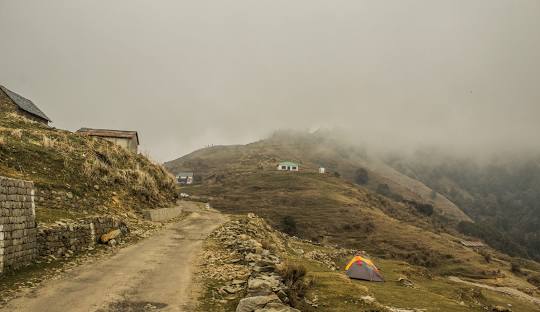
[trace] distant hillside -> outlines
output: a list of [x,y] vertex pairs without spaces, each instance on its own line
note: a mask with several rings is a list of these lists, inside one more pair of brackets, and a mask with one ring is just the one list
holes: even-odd
[[392,160],[392,166],[404,173],[429,185],[455,202],[466,212],[476,220],[477,226],[462,224],[463,231],[483,238],[500,249],[510,253],[523,256],[526,254],[540,260],[540,156],[502,157],[495,159],[479,161],[465,158],[452,157],[436,151],[421,151],[411,157]]
[[232,169],[242,171],[256,170],[258,168],[274,169],[278,162],[284,160],[293,160],[299,162],[303,171],[316,171],[320,165],[326,168],[328,172],[336,172],[350,181],[355,181],[358,169],[365,169],[368,173],[368,178],[364,186],[375,191],[384,186],[388,186],[387,195],[417,202],[431,204],[440,215],[450,220],[461,221],[470,221],[469,217],[443,195],[432,196],[433,190],[421,182],[402,174],[391,167],[378,160],[369,158],[362,149],[342,143],[328,135],[319,133],[311,134],[300,132],[278,132],[268,139],[243,146],[216,146],[200,150],[173,161],[165,163],[165,167],[174,173],[185,170],[193,170],[200,176],[206,176],[223,170]]
[[143,156],[133,154],[107,141],[83,136],[66,131],[50,128],[36,122],[32,122],[17,115],[3,112],[0,116],[0,175],[34,181],[38,191],[36,196],[38,220],[47,221],[54,218],[78,216],[84,214],[105,212],[110,213],[136,211],[144,207],[164,206],[173,203],[175,196],[175,184],[173,178],[160,166],[153,163]]

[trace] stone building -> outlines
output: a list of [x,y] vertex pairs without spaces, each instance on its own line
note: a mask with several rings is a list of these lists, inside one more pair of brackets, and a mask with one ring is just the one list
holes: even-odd
[[126,149],[131,152],[136,153],[138,152],[139,140],[137,131],[112,130],[108,129],[100,129],[82,128],[77,131],[77,133],[94,137],[98,137],[114,143]]
[[31,100],[27,99],[20,95],[10,90],[5,87],[0,85],[0,111],[13,112],[32,120],[38,122],[42,123],[46,125],[51,121]]

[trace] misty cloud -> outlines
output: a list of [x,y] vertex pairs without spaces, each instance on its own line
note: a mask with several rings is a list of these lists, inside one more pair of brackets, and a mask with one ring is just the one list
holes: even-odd
[[443,144],[453,149],[481,150],[538,148],[540,105],[540,1],[442,1],[422,0],[400,1],[251,1],[243,0],[229,1],[14,1],[0,0],[0,83],[34,100],[55,122],[56,127],[74,130],[82,126],[139,130],[144,149],[161,162],[209,144],[247,143],[284,128],[311,129],[322,127],[339,127],[373,144],[398,147],[414,145]]

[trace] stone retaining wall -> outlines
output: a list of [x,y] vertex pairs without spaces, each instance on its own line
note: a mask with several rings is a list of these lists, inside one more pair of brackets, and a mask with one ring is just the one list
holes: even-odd
[[0,273],[10,270],[14,270],[31,263],[36,256],[36,231],[34,196],[34,186],[32,182],[0,177]]
[[143,211],[144,218],[153,221],[160,222],[167,221],[174,218],[178,216],[182,213],[182,207],[175,207],[171,208],[166,208],[147,210]]
[[94,245],[99,242],[101,235],[105,234],[115,229],[121,229],[123,233],[127,233],[127,227],[123,221],[113,217],[93,217],[84,219],[59,221],[53,224],[44,225],[40,225],[37,239],[38,245],[38,252],[40,256],[48,256],[52,255],[58,257],[93,248]]

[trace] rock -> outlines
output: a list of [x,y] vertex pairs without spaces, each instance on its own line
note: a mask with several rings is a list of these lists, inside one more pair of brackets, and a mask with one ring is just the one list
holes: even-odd
[[73,194],[71,192],[67,192],[69,193],[66,193],[67,198],[69,199],[73,199]]
[[100,188],[99,185],[95,184],[97,185],[94,185],[94,189],[97,190],[101,189]]
[[291,307],[290,307],[280,303],[269,303],[263,308],[255,310],[254,312],[299,312],[301,311]]
[[408,287],[414,287],[414,283],[408,279],[404,277],[400,277],[398,280],[398,282],[401,286]]
[[513,311],[509,308],[504,307],[500,306],[493,306],[490,311],[493,312],[511,312]]
[[100,241],[103,243],[107,243],[110,240],[114,239],[119,236],[121,235],[121,230],[117,229],[116,229],[104,234],[100,237]]
[[258,296],[248,297],[241,300],[240,301],[236,309],[236,312],[252,312],[265,307],[268,303],[281,303],[280,299],[275,294],[271,294],[266,296]]
[[289,303],[289,299],[287,295],[284,290],[280,289],[276,294],[280,299],[281,301],[285,303]]
[[115,239],[112,239],[107,242],[108,246],[113,247],[117,245],[117,243]]
[[234,294],[240,291],[241,290],[240,288],[236,288],[231,286],[225,286],[224,288],[223,286],[223,290],[228,293],[230,294]]
[[253,279],[248,280],[248,293],[252,294],[261,295],[267,295],[271,293],[272,293],[273,284],[270,281],[262,279],[257,278]]

